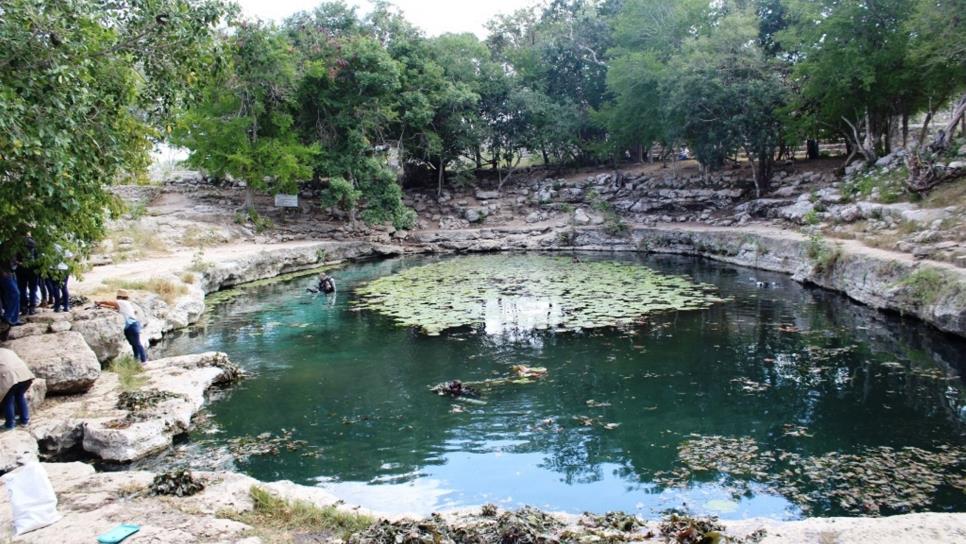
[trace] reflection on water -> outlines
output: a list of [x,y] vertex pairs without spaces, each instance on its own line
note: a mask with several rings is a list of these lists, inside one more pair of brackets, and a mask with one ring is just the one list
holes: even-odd
[[[712,284],[733,301],[706,310],[660,315],[630,329],[555,333],[538,329],[559,303],[524,297],[487,302],[484,325],[429,337],[393,326],[386,317],[351,310],[354,285],[426,260],[395,260],[351,266],[337,273],[341,294],[334,305],[303,291],[312,278],[255,289],[212,310],[206,324],[167,342],[166,355],[220,349],[255,375],[210,407],[215,428],[192,435],[194,447],[207,451],[232,438],[294,428],[294,437],[309,442],[309,448],[239,461],[238,468],[263,480],[285,479],[322,486],[351,502],[385,511],[426,513],[443,508],[492,502],[512,506],[524,504],[574,512],[619,509],[648,515],[679,506],[732,518],[753,516],[798,517],[800,507],[751,480],[738,487],[730,476],[706,473],[684,489],[655,485],[656,475],[679,467],[678,447],[692,435],[754,438],[760,447],[816,457],[833,451],[856,452],[867,446],[914,446],[929,450],[943,444],[964,445],[963,381],[957,378],[965,343],[919,324],[870,310],[831,293],[803,288],[786,277],[686,258],[652,257],[640,261],[658,270]],[[487,394],[484,405],[464,404],[430,394],[426,387],[449,379],[480,380],[506,375],[513,364],[548,367],[550,376],[532,384],[501,387]],[[943,492],[931,509],[964,510],[963,493]],[[778,283],[773,289],[756,289],[755,278]],[[841,514],[832,507],[815,513]]]

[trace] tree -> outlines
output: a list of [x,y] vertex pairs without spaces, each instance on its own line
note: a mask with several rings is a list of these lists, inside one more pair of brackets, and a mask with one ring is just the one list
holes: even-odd
[[402,189],[388,164],[386,151],[395,140],[392,129],[398,115],[395,105],[401,87],[402,67],[389,53],[372,28],[357,18],[353,9],[340,2],[323,4],[312,12],[296,15],[286,22],[285,31],[296,50],[303,75],[298,94],[298,126],[303,142],[318,145],[320,152],[313,164],[315,176],[327,183],[322,200],[347,212],[352,222],[359,215],[368,223],[392,222],[398,227],[409,227],[414,215],[402,204]]
[[860,153],[867,162],[874,162],[880,153],[888,153],[891,147],[890,137],[895,117],[914,113],[921,104],[915,92],[919,85],[916,72],[908,63],[907,51],[910,36],[905,27],[915,4],[907,0],[795,0],[788,3],[789,28],[777,34],[779,45],[793,54],[795,83],[799,90],[796,99],[796,109],[814,118],[817,122],[842,134],[850,143],[855,153]]
[[667,117],[665,89],[670,72],[669,63],[680,54],[684,43],[698,31],[707,28],[709,6],[707,2],[695,0],[628,0],[623,3],[618,16],[613,19],[614,35],[607,75],[607,87],[610,93],[610,102],[603,108],[602,118],[616,147],[626,149],[638,147],[643,155],[643,148],[657,142],[663,144],[666,150],[671,149],[678,134]]
[[54,243],[84,255],[103,234],[106,215],[120,208],[106,187],[120,177],[144,171],[152,143],[167,127],[173,111],[191,96],[192,83],[200,79],[215,55],[214,30],[230,11],[218,0],[117,0],[107,3],[94,0],[5,0],[0,8],[0,241],[0,260],[19,253],[22,234],[31,229],[47,265],[57,259]]
[[200,100],[181,116],[171,141],[190,150],[188,164],[204,170],[217,177],[228,175],[244,180],[247,186],[245,207],[254,214],[253,191],[297,192],[298,182],[311,176],[310,160],[317,152],[317,145],[302,145],[293,126],[294,93],[298,79],[294,55],[285,39],[275,28],[258,23],[242,23],[224,43],[226,64],[205,86]]

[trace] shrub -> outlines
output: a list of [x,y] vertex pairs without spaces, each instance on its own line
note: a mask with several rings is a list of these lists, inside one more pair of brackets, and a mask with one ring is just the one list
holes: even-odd
[[810,236],[807,248],[807,256],[813,263],[815,272],[820,273],[827,272],[833,268],[841,256],[841,246],[830,244],[819,234],[814,234]]
[[921,305],[931,305],[937,301],[941,292],[949,281],[944,274],[939,271],[932,268],[922,268],[917,270],[898,283],[897,286],[907,289],[911,300]]

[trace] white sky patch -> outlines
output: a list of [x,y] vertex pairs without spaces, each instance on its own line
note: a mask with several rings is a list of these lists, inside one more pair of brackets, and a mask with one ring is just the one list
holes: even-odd
[[[432,36],[450,32],[454,33],[471,32],[482,38],[486,36],[485,23],[497,14],[508,13],[534,5],[534,0],[396,0],[392,2],[401,9],[408,20]],[[281,22],[288,16],[300,11],[310,11],[320,4],[323,0],[235,0],[242,8],[243,13],[248,16]],[[367,13],[371,4],[366,0],[347,0],[348,4],[358,6],[360,14]]]

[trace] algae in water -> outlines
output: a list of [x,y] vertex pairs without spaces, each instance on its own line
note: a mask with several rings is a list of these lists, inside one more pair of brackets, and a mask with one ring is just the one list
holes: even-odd
[[483,325],[488,333],[498,333],[509,330],[549,329],[567,331],[592,328],[628,325],[656,312],[704,309],[719,301],[712,286],[695,283],[686,277],[662,274],[642,265],[607,261],[575,262],[569,258],[540,256],[502,256],[466,257],[446,260],[408,269],[396,274],[375,280],[357,290],[362,299],[356,303],[358,308],[372,310],[390,317],[400,326],[415,327],[430,335],[438,335],[445,330],[470,325]]

